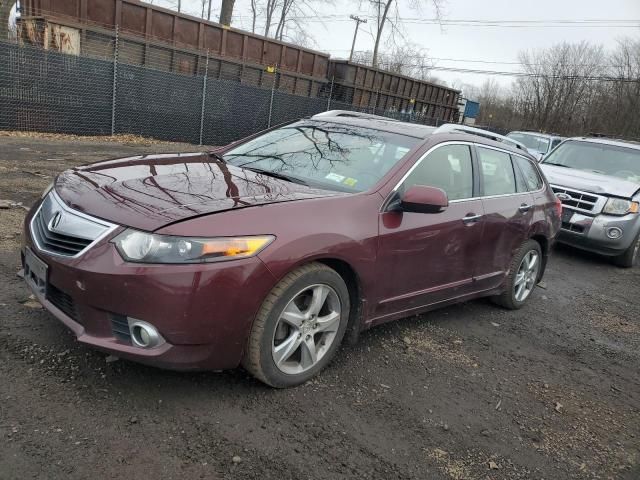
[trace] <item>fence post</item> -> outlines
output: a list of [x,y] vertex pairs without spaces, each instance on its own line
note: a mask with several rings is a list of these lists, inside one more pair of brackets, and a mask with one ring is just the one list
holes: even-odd
[[332,76],[330,87],[330,90],[327,102],[327,110],[328,112],[331,108],[331,102],[333,93],[334,83],[334,76]]
[[112,102],[111,134],[112,136],[115,135],[115,128],[116,106],[117,84],[118,53],[119,51],[119,25],[115,25],[115,42],[114,49],[113,72]]
[[376,112],[376,109],[379,98],[379,93],[380,93],[379,89],[376,93],[375,99],[373,107],[373,112],[372,112],[375,116]]
[[208,75],[209,59],[209,49],[207,49],[206,57],[205,70],[205,74],[203,80],[202,94],[201,109],[200,127],[199,140],[199,145],[203,145],[203,138],[204,118],[206,98],[207,86]]
[[278,77],[279,73],[276,67],[276,71],[275,70],[274,75],[273,82],[271,91],[269,108],[268,127],[269,129],[271,126],[272,119],[273,103],[275,90]]

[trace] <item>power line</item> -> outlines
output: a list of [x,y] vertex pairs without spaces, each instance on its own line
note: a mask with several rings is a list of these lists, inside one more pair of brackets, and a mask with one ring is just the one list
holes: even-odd
[[[504,65],[527,66],[542,66],[542,64],[534,63],[527,63],[512,61],[497,61],[473,59],[445,58],[439,57],[423,56],[409,55],[414,59],[420,59],[426,61],[437,61],[468,63],[491,64]],[[624,67],[624,65],[598,64],[579,64],[559,63],[558,66],[569,67],[588,67],[595,68]],[[379,54],[379,57],[388,60],[393,59],[394,55],[387,53]],[[344,52],[349,51],[344,49],[331,49],[326,51],[330,53],[339,52]],[[371,54],[371,52],[360,50],[353,53],[360,53]]]
[[633,79],[599,75],[598,76],[580,75],[555,75],[541,74],[522,72],[514,72],[493,70],[471,69],[451,67],[440,67],[436,66],[430,67],[426,67],[420,64],[395,64],[399,67],[414,67],[423,68],[428,71],[445,71],[459,73],[465,73],[486,75],[493,76],[516,77],[529,78],[541,78],[571,80],[602,81],[629,83],[640,83],[640,79]]
[[[406,17],[398,17],[398,20],[406,24],[417,24],[447,26],[495,27],[515,28],[548,27],[577,27],[622,28],[640,28],[640,19],[571,19],[564,20],[560,19],[538,20],[487,20],[465,19],[449,19]],[[351,21],[350,19],[338,14],[331,15],[311,15],[291,17],[297,19],[309,22],[324,22],[328,21],[339,22]],[[377,19],[372,15],[363,15],[362,18]]]
[[[570,19],[514,20],[497,19],[493,20],[424,18],[416,17],[397,17],[399,21],[409,24],[417,24],[447,26],[494,27],[517,28],[549,27],[622,28],[640,28],[640,19]],[[352,21],[351,17],[341,14],[330,14],[328,15],[300,15],[288,17],[291,19],[324,23],[328,21],[337,22],[348,22]],[[373,15],[360,15],[360,19],[378,19]],[[250,19],[246,16],[236,16],[235,19]]]

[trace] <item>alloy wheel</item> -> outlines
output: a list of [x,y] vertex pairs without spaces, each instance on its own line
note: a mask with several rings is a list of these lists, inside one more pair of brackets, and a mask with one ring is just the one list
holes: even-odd
[[297,374],[307,371],[319,362],[329,350],[335,339],[340,326],[341,312],[341,303],[336,291],[331,287],[325,284],[316,284],[305,288],[294,296],[280,314],[275,330],[272,345],[272,357],[277,368],[285,374]]
[[540,266],[539,255],[535,250],[531,250],[526,253],[521,262],[516,275],[514,283],[514,296],[516,301],[521,302],[525,301],[534,289],[538,276]]

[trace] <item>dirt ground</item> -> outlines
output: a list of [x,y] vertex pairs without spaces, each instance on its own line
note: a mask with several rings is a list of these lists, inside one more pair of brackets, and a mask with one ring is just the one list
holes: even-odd
[[18,276],[20,225],[26,211],[57,172],[71,165],[142,152],[197,150],[194,146],[152,143],[127,138],[109,141],[6,136],[0,133],[0,198],[14,201],[13,207],[0,210],[0,479],[170,478],[243,479],[325,479],[348,478],[385,479],[640,479],[640,269],[621,270],[596,256],[558,247],[549,263],[545,289],[539,287],[527,307],[514,313],[497,308],[487,301],[474,301],[366,331],[356,346],[343,348],[334,363],[315,380],[295,389],[273,391],[239,370],[220,373],[171,373],[123,361],[107,362],[104,355],[76,343],[71,333],[30,299],[28,290]]

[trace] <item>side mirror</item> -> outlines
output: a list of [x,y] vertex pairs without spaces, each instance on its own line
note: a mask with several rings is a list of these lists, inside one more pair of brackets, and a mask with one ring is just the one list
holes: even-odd
[[400,205],[403,211],[419,213],[439,213],[448,207],[449,203],[447,195],[442,189],[435,187],[419,185],[415,185],[411,187],[402,195]]

